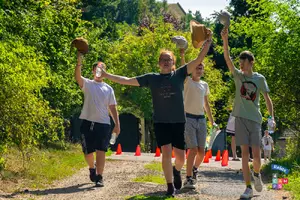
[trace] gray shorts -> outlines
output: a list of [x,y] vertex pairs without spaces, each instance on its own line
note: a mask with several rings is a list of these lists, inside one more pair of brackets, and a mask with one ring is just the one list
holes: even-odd
[[271,150],[265,150],[264,148],[263,153],[264,151],[264,157],[272,158],[271,157]]
[[236,145],[240,146],[241,145],[257,146],[259,147],[261,143],[261,124],[258,123],[254,121],[243,118],[237,117],[235,119],[235,129]]
[[206,119],[204,118],[200,119],[196,119],[187,117],[186,120],[185,129],[185,133],[184,133],[186,145],[188,149],[199,147],[205,147],[207,131],[206,126]]

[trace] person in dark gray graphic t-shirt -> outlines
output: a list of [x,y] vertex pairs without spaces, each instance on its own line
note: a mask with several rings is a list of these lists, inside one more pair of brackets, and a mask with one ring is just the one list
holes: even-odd
[[[152,97],[154,115],[153,116],[155,134],[158,146],[162,148],[162,165],[168,188],[167,193],[168,196],[174,196],[174,187],[180,189],[182,185],[180,171],[184,164],[185,159],[184,157],[185,153],[184,152],[185,144],[184,140],[185,118],[183,98],[184,80],[203,60],[209,49],[211,42],[212,32],[208,29],[209,38],[203,46],[201,51],[196,59],[174,71],[176,60],[173,52],[165,50],[161,51],[159,58],[160,73],[150,73],[136,77],[131,78],[110,74],[103,70],[102,75],[103,77],[118,83],[126,85],[145,87],[150,88]],[[174,153],[176,158],[174,168],[173,166],[174,186],[173,186],[172,182],[172,146],[174,149]]]

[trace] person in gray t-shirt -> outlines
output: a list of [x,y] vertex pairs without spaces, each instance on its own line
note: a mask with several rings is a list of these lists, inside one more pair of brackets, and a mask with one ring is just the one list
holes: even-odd
[[253,192],[251,184],[250,169],[248,164],[249,158],[249,145],[252,149],[253,159],[253,171],[254,187],[256,191],[261,192],[263,188],[260,172],[261,162],[260,142],[261,140],[261,130],[262,116],[260,112],[259,101],[260,92],[264,97],[268,111],[273,120],[273,124],[275,125],[273,109],[273,105],[268,93],[269,93],[269,89],[265,77],[257,72],[253,72],[254,58],[253,54],[249,51],[245,51],[240,54],[240,71],[235,67],[230,57],[228,47],[228,29],[223,29],[221,34],[223,42],[224,56],[227,65],[230,71],[233,76],[236,88],[235,95],[234,105],[232,114],[235,118],[235,128],[236,144],[241,146],[242,154],[242,164],[243,174],[246,185],[246,190],[241,196],[241,198],[249,198],[253,197]]
[[[204,59],[209,49],[211,42],[212,32],[208,29],[209,38],[205,43],[197,58],[185,65],[175,70],[175,57],[172,51],[161,51],[159,61],[160,73],[149,73],[141,76],[130,78],[109,74],[103,69],[102,76],[120,84],[135,86],[146,87],[150,88],[152,97],[153,107],[153,113],[154,127],[157,143],[162,148],[162,165],[168,188],[167,195],[174,196],[174,187],[180,189],[182,185],[180,171],[184,164],[185,159],[184,156],[184,134],[185,118],[183,98],[184,80]],[[176,158],[175,165],[173,168],[174,186],[172,183],[172,147],[174,148],[174,153]]]

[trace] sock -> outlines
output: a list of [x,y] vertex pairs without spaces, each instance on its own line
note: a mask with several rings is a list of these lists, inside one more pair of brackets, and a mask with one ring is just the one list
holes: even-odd
[[168,190],[167,188],[168,193],[173,193],[174,191],[173,183],[167,183]]
[[260,173],[258,171],[258,173],[254,171],[253,174],[254,176],[258,177]]
[[194,165],[193,167],[193,171],[197,171],[198,169],[198,167],[197,169]]
[[175,166],[173,166],[173,170],[176,174],[180,174],[180,170],[178,171]]
[[249,183],[246,183],[246,187],[252,189],[251,182],[247,182]]
[[192,176],[186,176],[186,179],[192,179]]

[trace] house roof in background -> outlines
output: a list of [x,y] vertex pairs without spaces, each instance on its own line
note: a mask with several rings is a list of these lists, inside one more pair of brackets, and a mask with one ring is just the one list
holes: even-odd
[[175,17],[179,19],[182,19],[180,18],[185,17],[186,13],[182,7],[179,3],[170,3],[172,4],[168,4],[168,12],[174,16]]

